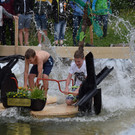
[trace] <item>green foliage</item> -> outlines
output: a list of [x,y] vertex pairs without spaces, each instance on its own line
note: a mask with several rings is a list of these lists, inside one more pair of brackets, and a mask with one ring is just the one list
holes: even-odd
[[16,92],[8,92],[7,95],[8,98],[29,98],[29,91],[24,89],[21,89]]
[[45,91],[38,88],[39,87],[34,87],[36,88],[33,88],[30,96],[31,99],[38,99],[45,100]]

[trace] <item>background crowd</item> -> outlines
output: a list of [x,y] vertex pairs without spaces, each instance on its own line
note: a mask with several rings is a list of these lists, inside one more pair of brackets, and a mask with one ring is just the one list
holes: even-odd
[[[67,0],[0,0],[0,5],[9,13],[13,15],[18,16],[19,20],[19,28],[18,26],[19,32],[19,44],[22,46],[28,46],[29,44],[29,33],[32,21],[32,19],[34,20],[37,32],[38,46],[41,46],[42,41],[45,41],[45,38],[42,39],[42,34],[48,35],[47,33],[49,28],[48,24],[48,20],[51,19],[54,29],[53,35],[54,37],[54,44],[57,46],[62,46],[64,42],[64,38],[66,30],[67,25],[68,21],[73,23],[71,25],[73,29],[72,33],[73,41],[73,46],[77,46],[78,44],[77,39],[76,41],[77,32],[81,22],[83,14],[83,8],[75,2]],[[9,18],[3,14],[2,21],[3,23],[2,30],[1,34],[2,36],[0,40],[2,45],[6,45],[8,44],[6,40],[10,38],[10,45],[14,45],[14,22],[12,18]],[[106,9],[110,8],[110,0],[81,0],[85,3],[88,3],[92,10],[95,10]],[[108,14],[106,13],[98,15],[96,15],[97,21],[98,21],[100,26],[104,25],[103,26],[103,37],[107,37],[107,32]]]

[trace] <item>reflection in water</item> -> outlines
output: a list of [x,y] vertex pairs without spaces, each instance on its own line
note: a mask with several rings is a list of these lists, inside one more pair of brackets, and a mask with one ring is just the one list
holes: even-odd
[[21,123],[13,123],[15,124],[11,123],[8,123],[7,126],[7,135],[11,134],[12,135],[22,135],[20,134],[25,135],[30,135],[31,133],[31,129],[29,124]]

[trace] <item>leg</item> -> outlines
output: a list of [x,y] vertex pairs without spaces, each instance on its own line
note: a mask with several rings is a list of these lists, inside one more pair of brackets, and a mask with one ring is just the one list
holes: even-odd
[[108,21],[108,15],[104,15],[103,18],[103,37],[106,37],[107,33],[107,29]]
[[[52,69],[53,65],[54,61],[53,63],[53,58],[50,56],[47,61],[47,62],[43,64],[43,78],[48,79],[50,73]],[[48,86],[48,81],[44,80],[46,81],[43,81],[43,85],[45,90],[45,96],[47,96],[47,92],[48,88],[49,84]]]
[[18,23],[19,27],[19,41],[21,46],[23,46],[23,33],[24,23],[25,19],[24,21],[24,15],[21,15],[20,13],[19,18],[19,25]]
[[24,22],[24,27],[25,37],[24,35],[25,45],[27,45],[28,47],[29,43],[29,30],[31,22],[32,15],[30,13],[29,15],[25,15],[24,17],[25,23]]
[[[45,92],[45,96],[47,96],[47,93],[49,84],[47,80],[45,80],[43,81],[43,85]],[[48,75],[44,74],[43,73],[43,78],[46,79],[48,79]]]
[[19,29],[19,37],[20,45],[23,46],[23,29]]
[[29,38],[29,30],[30,29],[26,28],[24,30],[24,37],[25,45],[28,46],[29,44],[28,40]]
[[60,28],[59,23],[54,23],[54,36],[55,44],[58,45],[59,35],[59,26]]
[[[46,15],[45,14],[41,16],[41,28],[43,31],[46,37],[47,35],[47,25],[48,21]],[[45,42],[45,37],[43,35],[43,42]]]
[[61,23],[60,30],[60,34],[59,32],[60,36],[59,34],[60,40],[60,46],[62,46],[65,34],[66,28],[66,21],[62,21]]
[[30,88],[34,88],[35,86],[34,79],[36,76],[36,74],[29,74],[28,79]]
[[75,47],[76,45],[76,38],[77,32],[79,25],[79,16],[73,15],[73,43]]

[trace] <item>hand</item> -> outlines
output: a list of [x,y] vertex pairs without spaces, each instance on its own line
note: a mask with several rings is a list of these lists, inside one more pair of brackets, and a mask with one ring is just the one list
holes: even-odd
[[20,18],[17,16],[13,16],[14,19],[18,20]]
[[67,88],[62,92],[66,95],[68,95],[69,89]]

